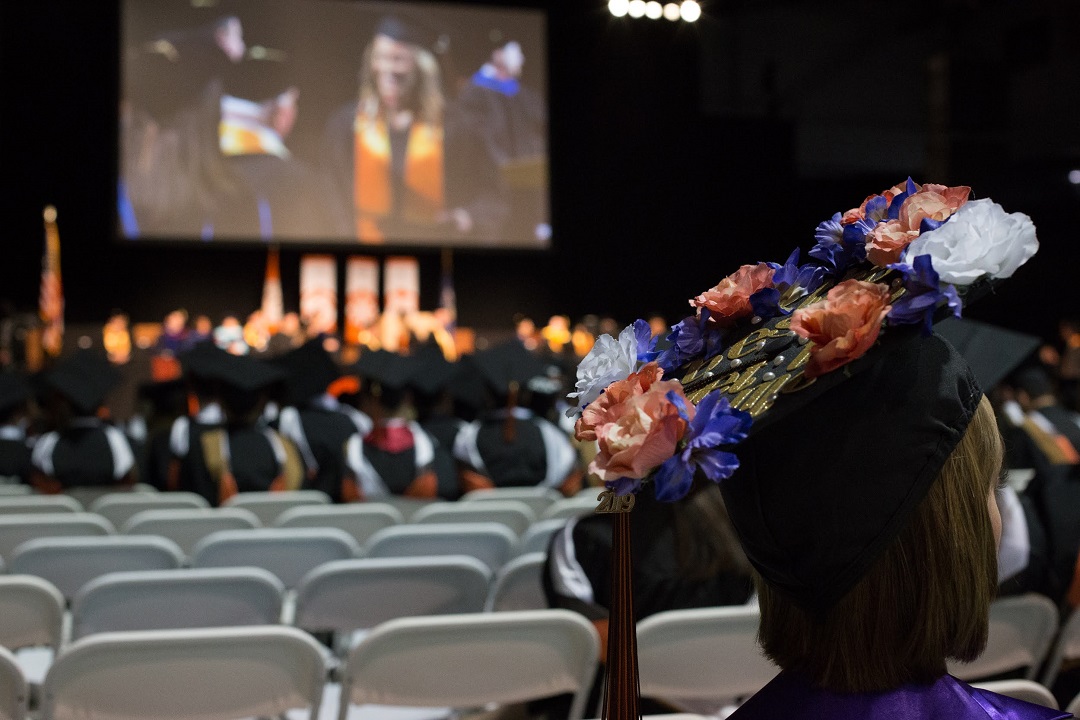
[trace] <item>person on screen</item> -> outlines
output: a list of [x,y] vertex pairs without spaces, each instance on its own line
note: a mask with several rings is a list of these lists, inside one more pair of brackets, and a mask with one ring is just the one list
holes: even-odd
[[381,243],[391,239],[417,240],[443,238],[460,228],[465,219],[446,209],[444,167],[444,98],[438,62],[432,48],[438,39],[419,23],[393,15],[382,18],[364,52],[359,78],[359,95],[333,114],[325,127],[324,148],[325,173],[332,182],[327,194],[337,200],[331,212],[337,234],[353,237],[364,243]]
[[454,190],[462,195],[457,199],[470,217],[473,238],[491,242],[507,237],[545,242],[550,236],[544,191],[547,145],[547,110],[545,101],[539,93],[521,81],[526,56],[519,42],[502,38],[492,51],[487,61],[473,74],[448,113],[448,143],[459,151],[451,158],[463,166],[451,172],[461,180]]

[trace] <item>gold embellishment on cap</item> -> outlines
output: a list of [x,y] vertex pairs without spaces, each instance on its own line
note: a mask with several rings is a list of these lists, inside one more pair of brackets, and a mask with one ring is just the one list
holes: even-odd
[[618,495],[612,490],[604,490],[597,497],[599,504],[595,511],[597,514],[607,514],[626,513],[631,511],[635,505],[636,495],[632,493],[624,495]]

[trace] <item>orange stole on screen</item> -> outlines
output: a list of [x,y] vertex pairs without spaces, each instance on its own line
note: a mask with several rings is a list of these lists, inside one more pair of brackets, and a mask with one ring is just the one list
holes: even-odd
[[[371,242],[383,242],[385,238],[377,222],[391,213],[393,206],[391,175],[391,149],[389,135],[384,120],[378,119],[372,120],[359,113],[354,123],[354,198],[357,222],[357,235],[360,240]],[[443,173],[443,128],[417,122],[410,127],[406,151],[404,184],[410,191],[401,206],[402,218],[407,221],[424,224],[433,223],[437,214],[444,206]]]

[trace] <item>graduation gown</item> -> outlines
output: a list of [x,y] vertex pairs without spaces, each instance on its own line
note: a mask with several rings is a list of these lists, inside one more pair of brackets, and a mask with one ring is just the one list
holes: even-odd
[[439,461],[437,456],[442,450],[437,444],[417,423],[398,419],[392,419],[380,424],[371,434],[362,439],[355,437],[349,440],[346,451],[353,484],[350,500],[374,500],[391,495],[419,498],[452,498],[457,487],[441,485],[435,469]]
[[0,430],[0,484],[10,484],[29,483],[32,469],[31,458],[31,447],[26,438],[25,433],[21,428],[13,426],[2,426]]
[[43,434],[35,444],[32,455],[34,473],[33,484],[42,492],[59,492],[69,487],[101,486],[131,484],[135,481],[135,458],[130,444],[123,432],[99,419],[91,417],[81,417],[75,419],[64,429]]
[[1069,713],[1036,705],[975,688],[949,675],[945,675],[930,685],[909,685],[893,690],[879,693],[847,694],[832,693],[812,686],[804,677],[792,672],[781,672],[777,677],[730,715],[730,720],[759,720],[828,718],[832,720],[919,720],[1053,720],[1073,717]]
[[329,398],[316,400],[303,408],[285,407],[279,415],[278,428],[281,433],[295,444],[304,461],[305,469],[304,488],[317,489],[327,493],[336,502],[343,502],[343,482],[349,471],[345,453],[348,440],[354,436],[364,437],[373,429],[372,421],[362,412]]

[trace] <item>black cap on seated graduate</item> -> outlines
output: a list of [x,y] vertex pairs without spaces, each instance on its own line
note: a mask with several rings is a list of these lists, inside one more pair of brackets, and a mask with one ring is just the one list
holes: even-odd
[[547,377],[547,365],[539,356],[525,348],[521,342],[515,339],[500,344],[490,349],[478,351],[472,355],[472,360],[491,392],[497,397],[504,397],[508,395],[512,386],[524,389],[533,379]]
[[909,180],[819,224],[805,263],[797,250],[783,262],[747,264],[689,301],[695,312],[672,328],[667,349],[657,352],[643,319],[626,329],[618,340],[604,336],[580,365],[575,393],[581,415],[575,431],[579,439],[597,441],[599,452],[589,469],[621,495],[649,487],[663,501],[685,497],[695,476],[718,482],[747,557],[765,580],[809,611],[824,612],[852,588],[899,534],[964,433],[983,394],[975,374],[960,352],[932,328],[1016,272],[1038,249],[1033,225],[1027,215],[1008,213],[991,200],[969,200],[969,187],[919,186]]
[[981,387],[988,392],[1026,362],[1033,358],[1035,352],[1043,342],[1039,337],[996,325],[967,318],[949,317],[935,325],[935,331],[947,339],[961,354],[970,365]]
[[299,347],[269,361],[285,371],[286,402],[296,405],[301,405],[327,392],[327,387],[342,375],[341,370],[334,358],[325,348],[319,338],[308,341]]
[[120,373],[107,359],[103,353],[93,350],[78,350],[70,356],[62,360],[50,371],[45,374],[43,379],[46,386],[68,400],[76,412],[85,415],[93,415],[102,405],[107,395],[121,379]]
[[411,355],[413,362],[413,366],[409,384],[418,392],[426,396],[436,396],[448,388],[457,372],[457,365],[447,360],[440,348],[434,345],[425,344],[420,346],[415,354]]
[[0,373],[0,418],[20,406],[28,402],[32,395],[31,385],[24,376],[16,372],[5,371]]

